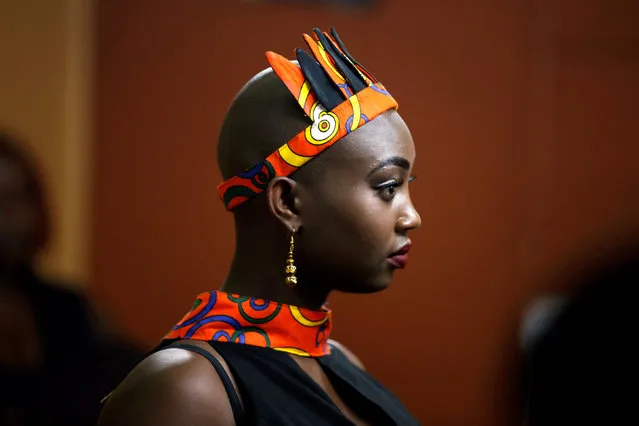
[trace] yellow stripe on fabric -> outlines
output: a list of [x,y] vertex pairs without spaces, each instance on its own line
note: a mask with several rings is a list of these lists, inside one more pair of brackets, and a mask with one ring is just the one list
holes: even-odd
[[290,165],[299,168],[307,162],[314,157],[308,157],[297,154],[291,150],[288,144],[281,146],[278,151],[283,160]]

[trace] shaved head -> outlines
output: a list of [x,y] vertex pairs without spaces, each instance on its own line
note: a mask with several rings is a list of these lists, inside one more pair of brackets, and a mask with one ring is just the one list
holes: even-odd
[[[321,307],[332,290],[360,293],[378,291],[389,285],[395,270],[404,267],[410,242],[407,233],[419,227],[421,220],[411,201],[408,187],[416,157],[414,144],[409,129],[396,110],[397,104],[381,84],[364,79],[347,58],[343,58],[340,69],[347,80],[347,87],[336,86],[328,73],[326,58],[309,44],[315,59],[300,49],[296,53],[301,65],[268,51],[267,58],[272,67],[258,73],[240,90],[232,102],[223,121],[218,140],[218,165],[224,181],[218,188],[225,205],[233,214],[235,233],[235,255],[222,290],[300,306]],[[290,288],[285,282],[285,261],[287,254],[293,256],[299,285]],[[325,108],[309,107],[306,113],[296,99],[308,94]],[[293,139],[293,146],[287,152],[274,155],[273,165],[264,160]],[[335,119],[332,127],[322,128],[324,113]],[[331,54],[334,59],[341,54],[336,47]],[[325,39],[322,45],[333,46]],[[314,124],[309,115],[317,117]]]
[[257,164],[309,125],[311,121],[297,103],[292,95],[270,67],[255,76],[242,88],[233,101],[223,122],[218,141],[218,165],[224,180]]
[[[236,249],[231,272],[225,283],[239,293],[262,294],[282,291],[284,299],[291,290],[283,284],[283,257],[289,249],[289,234],[295,230],[295,263],[299,269],[295,273],[302,284],[294,290],[301,299],[323,301],[328,291],[367,292],[381,290],[388,285],[398,264],[389,263],[388,258],[409,246],[407,232],[420,226],[420,219],[410,200],[408,186],[415,158],[414,145],[408,127],[393,108],[341,138],[339,142],[317,156],[291,175],[273,177],[266,188],[253,199],[232,210],[235,224]],[[312,123],[294,97],[270,67],[256,75],[240,90],[228,110],[220,132],[218,144],[218,163],[224,180],[256,166]],[[270,286],[261,291],[259,286]],[[259,276],[251,275],[259,270]]]

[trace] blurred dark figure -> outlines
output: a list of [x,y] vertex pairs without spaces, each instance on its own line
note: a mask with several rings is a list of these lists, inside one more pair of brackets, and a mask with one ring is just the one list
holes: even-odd
[[523,381],[526,426],[577,425],[616,425],[639,424],[638,393],[637,387],[639,354],[637,347],[639,311],[637,293],[639,286],[639,248],[626,247],[597,262],[580,276],[573,295],[562,297],[551,297],[539,300],[528,314],[528,320],[524,327],[524,350],[526,358]]
[[49,218],[43,189],[36,168],[21,146],[10,135],[0,132],[0,425],[95,425],[100,408],[100,400],[117,385],[143,355],[132,346],[120,341],[98,325],[97,317],[83,295],[66,289],[61,283],[56,283],[39,276],[34,266],[36,255],[46,246],[49,235]]

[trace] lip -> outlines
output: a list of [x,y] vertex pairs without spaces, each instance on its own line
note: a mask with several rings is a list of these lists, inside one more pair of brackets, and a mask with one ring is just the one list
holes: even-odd
[[388,258],[389,264],[394,267],[398,269],[402,269],[406,267],[408,260],[408,253],[412,244],[408,243],[398,250],[392,253]]

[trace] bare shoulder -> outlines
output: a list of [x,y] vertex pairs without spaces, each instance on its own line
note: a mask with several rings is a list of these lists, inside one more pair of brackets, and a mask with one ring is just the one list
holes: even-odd
[[[144,426],[202,425],[230,426],[235,424],[228,396],[219,375],[206,358],[196,353],[183,349],[169,347],[150,355],[137,366],[108,398],[105,402],[97,426],[133,425]],[[222,358],[209,346],[207,350],[219,359]],[[229,367],[223,364],[227,371]]]
[[365,370],[364,364],[362,362],[354,353],[345,346],[339,342],[335,340],[329,339],[328,343],[335,348],[341,351],[351,363],[363,370]]

